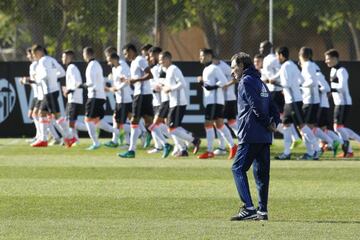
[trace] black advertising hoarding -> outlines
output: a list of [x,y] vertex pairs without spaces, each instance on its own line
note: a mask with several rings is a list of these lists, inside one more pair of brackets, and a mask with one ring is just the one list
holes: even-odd
[[[32,94],[30,86],[24,86],[20,84],[19,79],[23,76],[29,76],[29,62],[0,62],[0,137],[29,137],[34,135],[35,131],[32,121],[27,115],[32,98]],[[184,120],[184,127],[189,130],[200,136],[204,136],[203,124],[204,120],[204,109],[202,103],[202,91],[196,81],[196,77],[202,74],[202,66],[197,62],[174,62],[182,70],[188,85],[188,100],[187,111]],[[352,109],[348,121],[348,126],[357,132],[360,132],[360,112],[357,110],[360,109],[360,62],[342,62],[343,66],[348,70],[350,78],[349,84],[353,102]],[[106,118],[108,122],[112,122],[112,110],[115,106],[115,99],[112,93],[108,93],[107,97],[106,112]],[[61,95],[58,100],[60,104],[62,113],[64,113],[65,109],[66,100]],[[327,79],[329,75],[329,69],[321,62],[318,63]],[[83,82],[86,64],[78,61],[77,65],[83,75]],[[105,77],[110,71],[110,67],[103,63]],[[64,85],[65,79],[60,79],[58,84]]]

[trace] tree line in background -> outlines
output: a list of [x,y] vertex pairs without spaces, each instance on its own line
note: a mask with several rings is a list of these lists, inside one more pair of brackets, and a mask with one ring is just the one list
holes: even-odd
[[[83,46],[90,45],[101,51],[106,46],[116,44],[117,21],[117,1],[111,0],[1,0],[0,4],[0,49],[16,49],[12,59],[24,59],[24,50],[32,43],[46,44],[49,52],[56,57],[60,56],[62,49],[70,48],[80,52]],[[252,47],[268,36],[268,0],[159,0],[158,19],[158,28],[154,29],[154,1],[148,0],[128,0],[127,15],[127,40],[140,44],[149,42],[161,45],[161,34],[178,32],[196,25],[203,30],[206,44],[217,52],[226,54],[236,52],[240,49],[251,52],[248,48]],[[343,42],[348,48],[350,60],[360,60],[360,0],[274,0],[274,42],[280,44],[299,47],[311,36],[320,36],[323,45],[330,49],[336,42]],[[5,58],[0,55],[0,59]]]

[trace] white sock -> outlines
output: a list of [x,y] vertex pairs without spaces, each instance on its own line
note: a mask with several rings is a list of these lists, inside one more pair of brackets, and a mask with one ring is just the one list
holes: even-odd
[[48,125],[48,130],[54,139],[60,139],[60,137],[57,132],[54,125],[55,124],[51,124],[50,121]]
[[70,127],[69,130],[73,136],[77,139],[79,138],[78,135],[77,130],[74,128]]
[[176,148],[177,148],[181,151],[182,151],[186,150],[186,146],[184,142],[176,135],[171,132],[170,134],[174,142]]
[[119,130],[117,128],[113,128],[110,124],[103,119],[98,122],[98,127],[103,130],[107,132],[112,133],[119,134]]
[[139,124],[138,124],[140,129],[142,133],[146,133],[147,131],[146,126],[145,128],[145,123],[143,118],[141,118]]
[[347,132],[344,127],[339,127],[334,130],[339,134],[339,135],[343,141],[348,141],[349,139],[348,133]]
[[[117,144],[118,144],[118,133],[117,135],[114,131],[112,134],[112,139],[111,141]],[[118,129],[118,125],[115,120],[114,122],[113,120],[113,127],[111,128]],[[119,133],[119,130],[118,131]]]
[[284,143],[284,154],[289,155],[291,152],[290,148],[292,143],[291,134],[291,128],[289,127],[285,127],[284,125],[283,129]]
[[77,122],[76,120],[75,125],[76,130],[83,131],[88,131],[86,126],[85,123],[78,121]]
[[159,146],[164,147],[166,143],[166,140],[159,126],[160,125],[154,124],[152,124],[149,128],[151,131],[151,133],[154,139],[156,139],[156,141],[158,141]]
[[122,127],[125,133],[125,140],[127,144],[130,144],[130,135],[131,129],[130,124],[126,123],[122,125]]
[[305,141],[305,145],[307,149],[307,153],[312,156],[314,153],[314,148],[312,148],[316,145],[314,144],[318,145],[317,142],[317,140],[312,131],[306,124],[301,130],[303,134]]
[[85,122],[86,125],[88,130],[88,133],[90,137],[93,142],[93,145],[97,145],[96,146],[100,145],[100,144],[97,137],[96,129],[96,125],[92,122]]
[[171,136],[168,130],[168,126],[167,128],[166,124],[162,123],[160,123],[159,126],[163,135],[164,135],[168,138],[172,137]]
[[292,132],[291,137],[292,137],[292,141],[296,141],[296,140],[300,139],[300,138],[294,124],[291,124],[291,128],[290,126]]
[[332,138],[333,141],[337,141],[341,144],[345,143],[343,141],[339,135],[335,133],[335,132],[331,130],[327,130],[327,132],[326,132],[329,137]]
[[47,141],[47,138],[49,126],[49,121],[47,117],[40,117],[39,122],[40,123],[41,135],[40,140],[43,141]]
[[61,137],[66,137],[66,134],[58,122],[53,118],[51,118],[50,121],[50,125],[53,125],[57,131],[61,134]]
[[219,148],[223,150],[226,149],[225,142],[225,140],[221,133],[216,129],[217,136],[219,141]]
[[213,152],[213,142],[215,137],[215,133],[213,128],[212,126],[210,127],[205,128],[206,133],[207,145],[207,151],[209,152]]
[[[176,128],[180,131],[182,131],[186,134],[189,134],[191,136],[193,135],[188,131],[182,127],[181,126]],[[184,141],[187,146],[190,146],[191,142],[192,141],[188,141],[183,139],[181,140]]]
[[71,138],[73,137],[69,129],[69,125],[67,120],[64,118],[62,117],[57,120],[58,125],[62,128],[62,132],[63,131],[65,135],[64,137],[67,138]]
[[353,153],[353,151],[350,143],[349,142],[348,153]]
[[234,145],[234,141],[230,132],[228,128],[224,125],[220,128],[217,128],[217,129],[227,142],[230,148],[232,148]]
[[34,126],[35,124],[36,133],[35,137],[36,139],[40,138],[41,133],[40,132],[40,126],[39,119],[36,115],[34,118],[33,116]]
[[314,151],[314,145],[305,138],[305,141],[304,142],[306,147],[307,153],[308,154],[311,156],[315,155],[314,154],[315,149]]
[[131,127],[130,136],[130,140],[129,151],[134,151],[136,150],[136,146],[137,140],[141,133],[141,131],[139,127],[139,125],[132,125]]
[[315,128],[314,131],[313,130],[315,136],[321,140],[327,143],[328,145],[328,146],[332,147],[333,140],[321,129],[319,128]]
[[349,138],[354,140],[358,142],[360,142],[360,136],[351,129],[347,128],[344,129],[347,131]]
[[308,140],[311,144],[312,143],[316,141],[316,138],[311,129],[306,125],[301,129],[301,131],[303,134],[304,138]]
[[173,134],[177,136],[179,138],[183,140],[188,142],[192,142],[194,139],[190,134],[182,130],[178,127],[172,131],[171,134]]

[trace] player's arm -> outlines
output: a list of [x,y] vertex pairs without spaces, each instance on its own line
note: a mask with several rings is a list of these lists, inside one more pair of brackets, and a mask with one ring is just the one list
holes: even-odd
[[61,78],[65,76],[65,71],[63,67],[55,60],[54,59],[54,64],[57,71],[57,77],[60,78]]
[[314,84],[314,77],[316,73],[311,70],[310,65],[305,66],[307,67],[303,67],[301,74],[304,79],[304,81],[301,86],[305,88],[311,88]]
[[319,87],[320,92],[322,93],[326,93],[330,92],[330,87],[328,83],[326,81],[324,76],[321,72],[317,72],[317,76]]
[[338,82],[331,82],[331,91],[334,92],[339,92],[343,91],[343,90],[348,79],[348,73],[343,69],[339,69],[336,74],[337,78],[338,78]]
[[219,69],[221,68],[214,68],[214,72],[216,81],[215,85],[208,85],[204,83],[203,86],[205,89],[209,91],[224,87],[227,82],[227,80],[225,76],[221,70]]

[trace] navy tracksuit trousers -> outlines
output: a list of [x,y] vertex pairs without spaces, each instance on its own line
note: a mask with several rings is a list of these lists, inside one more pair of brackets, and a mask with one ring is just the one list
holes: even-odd
[[251,197],[247,175],[247,172],[253,163],[253,172],[255,180],[258,193],[259,205],[259,211],[267,212],[268,195],[269,187],[270,165],[270,143],[242,143],[244,144],[239,144],[235,158],[232,166],[232,170],[236,186],[241,200],[247,208],[254,206]]

